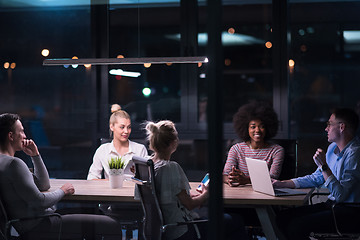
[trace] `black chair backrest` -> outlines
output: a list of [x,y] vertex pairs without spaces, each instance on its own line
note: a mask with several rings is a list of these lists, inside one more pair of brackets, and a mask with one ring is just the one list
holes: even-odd
[[153,161],[151,160],[136,156],[133,156],[133,160],[135,165],[135,181],[137,185],[140,196],[143,209],[144,213],[143,234],[145,239],[162,239],[162,234],[163,218],[160,206],[157,198],[154,179],[155,181],[154,166]]
[[8,221],[8,220],[4,205],[3,204],[1,196],[0,197],[0,239],[6,239],[6,225]]
[[298,141],[295,139],[272,139],[271,141],[283,147],[285,151],[284,160],[281,173],[279,178],[280,180],[284,180],[293,178],[297,177],[298,162],[298,158],[297,151]]

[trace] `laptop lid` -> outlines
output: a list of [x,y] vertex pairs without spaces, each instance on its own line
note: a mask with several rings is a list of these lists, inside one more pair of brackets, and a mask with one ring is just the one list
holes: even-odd
[[274,188],[273,188],[267,163],[266,161],[262,160],[255,159],[249,158],[245,158],[250,177],[253,190],[259,192],[274,196],[275,196]]
[[135,166],[133,161],[134,160],[130,159],[126,166],[124,170],[124,174],[133,176],[135,174],[131,172],[131,167],[134,167]]
[[274,196],[280,196],[299,195],[303,195],[307,193],[305,192],[297,189],[283,188],[278,189],[274,189],[272,183],[270,176],[269,170],[266,161],[262,160],[249,158],[245,158],[247,165],[252,185],[253,190],[259,192]]

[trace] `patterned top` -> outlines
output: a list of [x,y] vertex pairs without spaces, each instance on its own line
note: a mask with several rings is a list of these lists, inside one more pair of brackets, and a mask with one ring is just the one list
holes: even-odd
[[[177,196],[183,189],[190,195],[190,187],[189,182],[182,168],[178,163],[173,161],[160,160],[154,163],[155,178],[155,182],[158,199],[160,203],[164,219],[165,224],[180,222],[184,222],[185,219],[192,220],[195,216],[181,204]],[[188,229],[186,225],[180,226],[172,226],[168,227],[165,233],[166,236],[165,239],[174,239],[178,238],[187,232]]]
[[280,175],[284,158],[284,148],[277,144],[268,142],[266,148],[257,149],[253,149],[248,146],[245,142],[241,142],[233,145],[230,150],[224,167],[223,174],[227,175],[230,173],[232,166],[235,166],[243,172],[247,177],[249,174],[246,163],[245,158],[246,157],[263,160],[266,161],[270,170],[270,174],[271,178],[278,179]]

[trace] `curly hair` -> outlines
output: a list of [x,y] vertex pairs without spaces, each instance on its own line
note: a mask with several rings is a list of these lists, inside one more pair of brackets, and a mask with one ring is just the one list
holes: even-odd
[[266,132],[264,139],[265,141],[270,139],[274,137],[277,133],[278,127],[278,123],[279,123],[277,115],[272,106],[265,102],[253,101],[240,107],[233,117],[233,124],[235,131],[240,138],[244,141],[249,141],[250,139],[249,133],[248,129],[250,121],[256,120],[260,120],[264,124]]

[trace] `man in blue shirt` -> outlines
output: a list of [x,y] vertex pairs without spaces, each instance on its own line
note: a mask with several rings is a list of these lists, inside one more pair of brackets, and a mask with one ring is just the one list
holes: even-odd
[[[336,202],[360,202],[360,164],[360,142],[356,135],[359,122],[359,117],[352,109],[340,108],[334,110],[327,124],[326,130],[330,144],[326,153],[322,149],[318,149],[313,157],[315,163],[318,167],[316,171],[309,175],[289,180],[277,181],[273,182],[274,187],[299,188],[319,187],[323,184],[327,187],[330,193],[327,202],[286,210],[282,212],[278,215],[278,224],[288,239],[308,239],[310,232],[335,232],[334,224],[331,212],[331,206]],[[349,218],[346,207],[336,209],[342,219],[338,220],[345,226],[350,228],[354,221]]]

